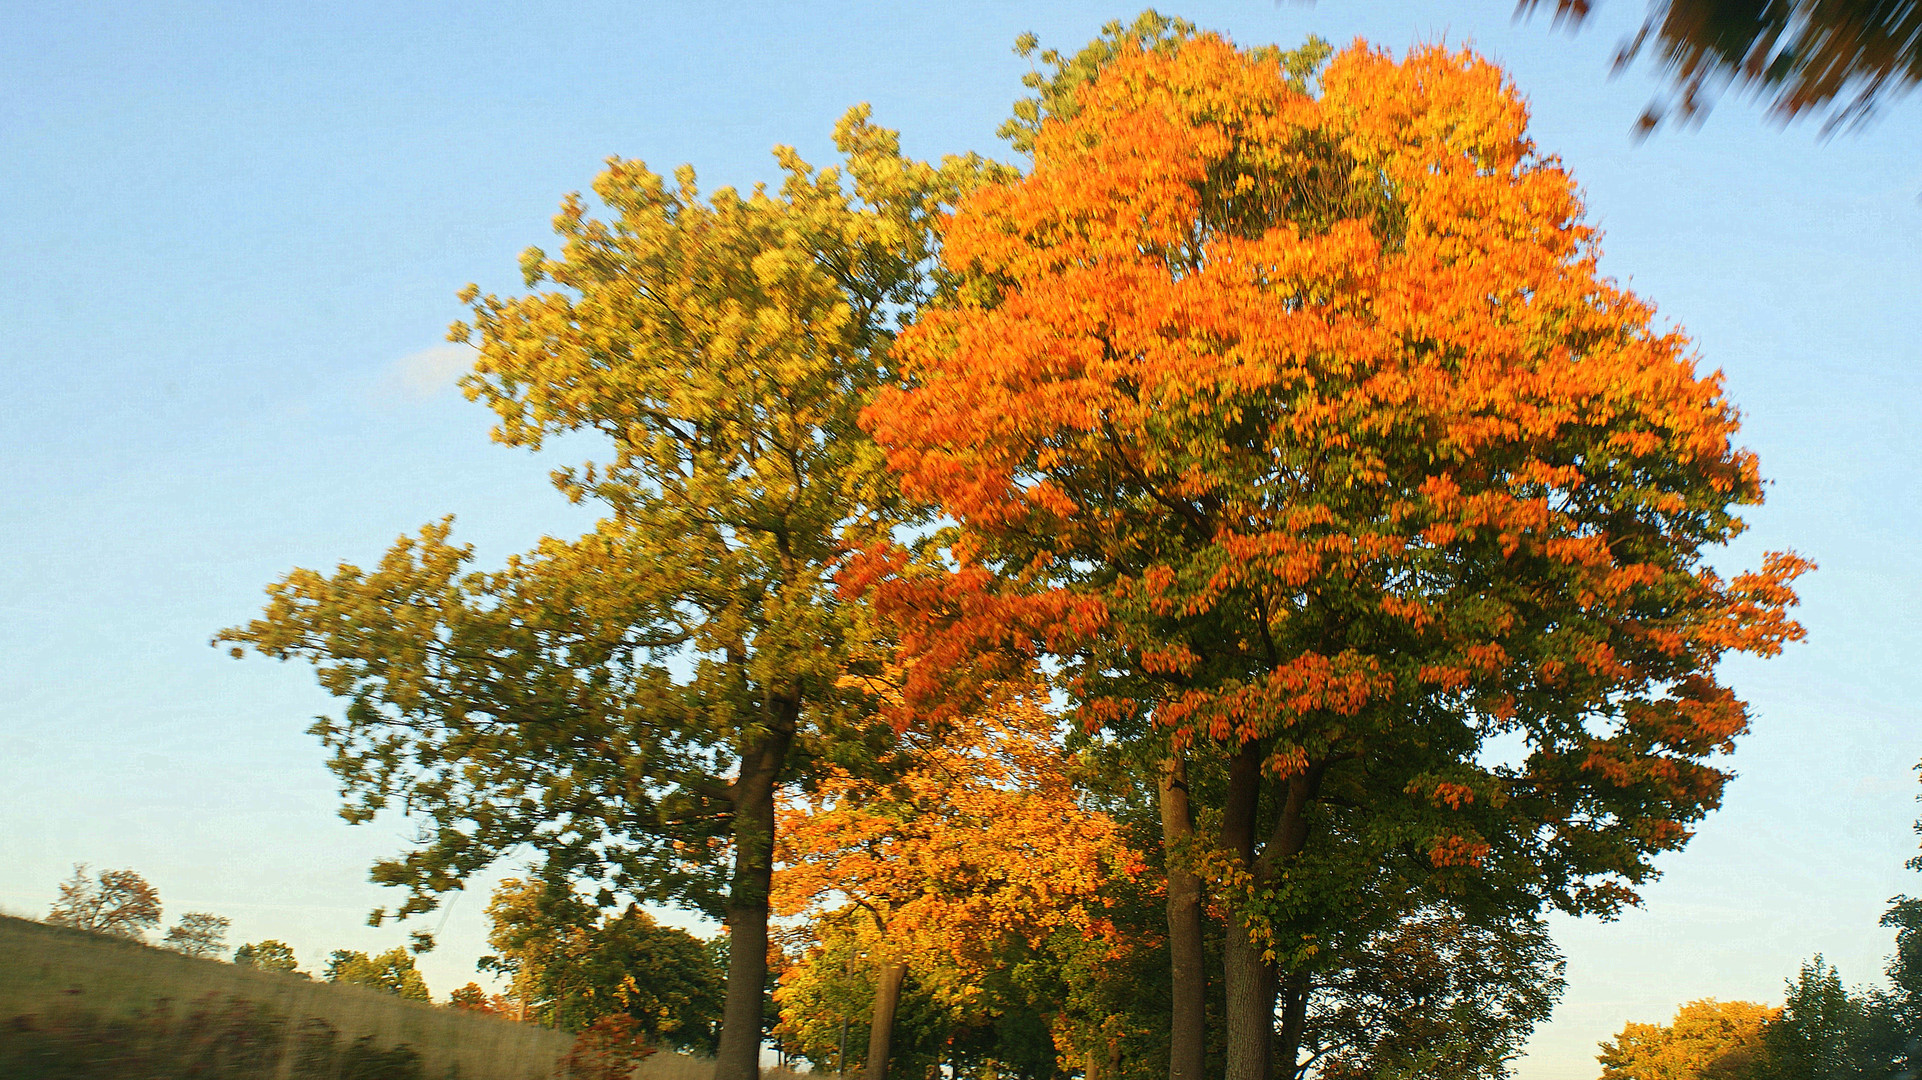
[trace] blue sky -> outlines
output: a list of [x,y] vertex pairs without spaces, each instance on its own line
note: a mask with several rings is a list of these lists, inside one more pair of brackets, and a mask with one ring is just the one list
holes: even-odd
[[[666,169],[692,161],[708,186],[771,179],[776,142],[825,163],[834,119],[865,100],[915,155],[1004,150],[991,134],[1020,92],[1016,34],[1071,49],[1132,8],[1089,4],[64,4],[12,2],[0,50],[0,543],[0,908],[40,916],[73,861],[141,870],[174,914],[204,909],[233,917],[235,941],[283,938],[311,965],[332,948],[399,945],[405,929],[364,927],[365,912],[389,899],[365,880],[368,863],[405,842],[405,821],[345,826],[307,721],[331,707],[304,667],[227,660],[207,638],[258,611],[264,585],[292,567],[371,561],[399,534],[451,511],[485,563],[588,521],[547,487],[546,470],[590,451],[565,442],[538,459],[488,443],[488,415],[448,388],[454,366],[442,338],[463,283],[514,291],[516,253],[546,239],[555,204],[616,153]],[[1747,101],[1725,100],[1701,128],[1634,143],[1628,131],[1655,87],[1644,71],[1609,79],[1612,53],[1642,12],[1636,0],[1609,0],[1579,36],[1512,19],[1512,0],[1247,2],[1165,7],[1247,44],[1364,37],[1397,50],[1427,40],[1473,45],[1505,65],[1533,104],[1536,139],[1570,165],[1604,234],[1605,266],[1692,333],[1705,366],[1722,368],[1773,487],[1728,565],[1791,546],[1822,564],[1803,591],[1810,639],[1776,661],[1735,663],[1727,673],[1756,711],[1726,802],[1633,912],[1615,923],[1557,923],[1571,986],[1518,1072],[1526,1080],[1588,1080],[1597,1039],[1698,997],[1775,999],[1800,961],[1821,951],[1852,981],[1875,980],[1891,940],[1875,922],[1890,895],[1922,886],[1908,870],[1922,740],[1917,402],[1922,379],[1922,102],[1900,102],[1867,131],[1822,142],[1811,125],[1778,129]],[[437,995],[477,976],[485,886],[455,901],[424,969]]]

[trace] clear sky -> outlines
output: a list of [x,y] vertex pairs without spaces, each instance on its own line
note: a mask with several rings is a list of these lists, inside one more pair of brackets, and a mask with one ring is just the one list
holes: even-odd
[[[347,827],[307,722],[332,707],[303,666],[226,659],[207,638],[259,610],[263,586],[292,567],[371,561],[398,535],[451,511],[485,563],[587,522],[546,485],[547,462],[488,443],[488,415],[449,389],[459,358],[442,340],[463,283],[517,290],[516,253],[547,238],[553,208],[612,155],[696,166],[708,185],[773,178],[770,146],[785,142],[826,163],[833,120],[865,100],[915,155],[1005,150],[991,134],[1021,90],[1012,40],[1026,29],[1069,49],[1134,9],[1110,4],[60,3],[14,0],[0,44],[0,674],[0,908],[39,917],[73,861],[137,869],[158,887],[171,915],[203,909],[232,917],[234,941],[283,938],[312,966],[332,948],[400,945],[406,928],[367,929],[364,914],[390,899],[365,879],[370,860],[405,843],[404,820]],[[1362,37],[1398,50],[1424,40],[1473,45],[1506,66],[1534,106],[1534,136],[1572,168],[1605,235],[1605,266],[1693,333],[1704,365],[1721,368],[1773,487],[1729,565],[1792,546],[1822,564],[1803,590],[1809,639],[1776,661],[1734,664],[1729,677],[1755,708],[1727,798],[1636,911],[1613,923],[1556,923],[1569,960],[1567,997],[1518,1070],[1523,1080],[1589,1080],[1596,1040],[1697,997],[1774,999],[1802,959],[1824,952],[1851,981],[1877,980],[1891,937],[1875,923],[1890,895],[1922,886],[1908,870],[1922,729],[1917,406],[1922,367],[1922,101],[1901,102],[1868,131],[1822,142],[1811,125],[1779,130],[1746,101],[1725,100],[1702,127],[1634,143],[1629,128],[1655,87],[1644,71],[1609,80],[1610,57],[1643,11],[1637,0],[1608,0],[1579,36],[1512,19],[1513,0],[1324,0],[1318,5],[1206,1],[1164,7],[1245,44]],[[482,943],[485,883],[453,903],[424,971],[438,997],[471,977]]]

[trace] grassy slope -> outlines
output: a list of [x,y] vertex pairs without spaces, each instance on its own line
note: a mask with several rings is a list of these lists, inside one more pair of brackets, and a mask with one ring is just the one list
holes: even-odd
[[409,1043],[420,1055],[431,1076],[454,1062],[468,1080],[546,1080],[571,1039],[559,1032],[405,1000],[377,992],[191,958],[170,951],[0,915],[0,1019],[27,1014],[49,1015],[74,1008],[105,1014],[129,1014],[164,998],[182,1006],[209,994],[267,1003],[296,1022],[309,1016],[324,1020],[349,1038],[372,1034],[381,1046]]

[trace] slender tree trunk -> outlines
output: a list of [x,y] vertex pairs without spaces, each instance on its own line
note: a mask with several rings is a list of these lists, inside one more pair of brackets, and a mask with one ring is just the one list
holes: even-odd
[[[1226,1000],[1226,1080],[1270,1080],[1274,1033],[1275,980],[1274,965],[1262,957],[1263,949],[1253,941],[1235,889],[1227,897],[1228,924],[1224,938],[1223,959]],[[1230,763],[1227,794],[1223,810],[1222,845],[1240,866],[1252,874],[1256,866],[1256,832],[1265,742],[1246,742]]]
[[1177,756],[1166,761],[1158,788],[1167,868],[1167,915],[1169,934],[1172,1005],[1170,1036],[1169,1080],[1204,1080],[1206,1041],[1205,1001],[1206,987],[1200,879],[1188,863],[1194,828],[1184,760]]
[[[1298,855],[1306,848],[1310,825],[1308,814],[1316,795],[1326,766],[1325,762],[1311,765],[1303,773],[1289,778],[1281,816],[1262,854],[1254,863],[1256,880],[1264,884],[1273,881],[1285,861]],[[1280,1032],[1273,1049],[1285,1080],[1294,1080],[1305,1030],[1306,1009],[1312,984],[1306,969],[1288,972],[1286,983],[1287,999]]]
[[774,790],[793,738],[796,724],[790,719],[773,727],[759,741],[743,749],[738,777],[730,786],[733,803],[733,833],[735,864],[726,912],[729,935],[729,966],[723,1018],[716,1058],[715,1080],[758,1080],[767,974],[768,927],[774,826]]
[[1300,1053],[1305,1032],[1306,1011],[1313,988],[1306,971],[1296,971],[1283,980],[1281,996],[1282,1023],[1275,1051],[1275,1072],[1279,1080],[1296,1080],[1299,1070]]
[[907,969],[905,964],[891,963],[883,965],[878,978],[870,1030],[868,1054],[865,1064],[864,1080],[886,1080],[891,1049],[891,1038],[900,996]]

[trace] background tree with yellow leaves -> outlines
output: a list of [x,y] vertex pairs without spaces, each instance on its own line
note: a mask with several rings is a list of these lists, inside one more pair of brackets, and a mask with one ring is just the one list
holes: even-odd
[[1781,1009],[1751,1002],[1704,999],[1682,1005],[1667,1025],[1631,1022],[1612,1040],[1602,1044],[1599,1060],[1603,1067],[1601,1080],[1739,1080],[1750,1075],[1763,1051],[1763,1036],[1766,1026],[1781,1015]]
[[873,996],[863,1071],[868,1080],[885,1080],[899,997],[910,969],[940,1005],[961,1016],[998,1007],[985,1001],[989,970],[1005,962],[1010,944],[1035,949],[1056,933],[1102,939],[1112,930],[1103,914],[1113,883],[1139,870],[1139,859],[1113,819],[1080,803],[1072,758],[1061,742],[1057,723],[1032,696],[1038,689],[1002,688],[976,713],[949,727],[918,735],[897,753],[897,775],[863,776],[837,770],[790,800],[782,812],[775,894],[779,912],[809,917],[814,943],[780,996],[798,1005],[799,987],[826,981],[810,966],[847,966],[853,957],[872,971]]

